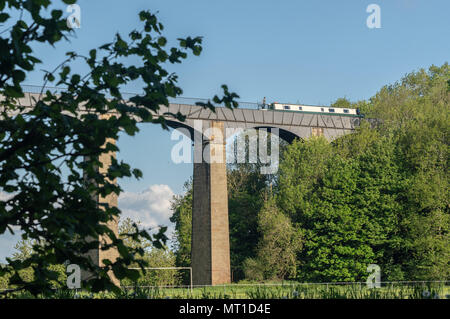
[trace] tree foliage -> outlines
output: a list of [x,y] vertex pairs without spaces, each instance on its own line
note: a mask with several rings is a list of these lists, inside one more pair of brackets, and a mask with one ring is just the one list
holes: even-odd
[[408,74],[399,82],[382,88],[370,101],[362,101],[352,105],[362,109],[366,116],[379,119],[377,128],[371,128],[365,123],[354,133],[341,138],[333,143],[312,139],[290,145],[284,156],[279,176],[278,203],[305,232],[305,246],[300,258],[299,276],[303,280],[326,281],[362,280],[367,277],[365,270],[369,263],[380,264],[385,280],[437,280],[448,279],[449,273],[449,184],[448,162],[449,118],[448,63],[440,67],[432,66],[428,71],[422,70]]
[[256,255],[258,241],[260,237],[260,232],[257,225],[258,215],[264,204],[264,199],[268,186],[268,181],[270,177],[260,174],[260,166],[257,164],[237,164],[233,165],[229,165],[227,173],[228,191],[229,224],[230,242],[230,251],[231,265],[234,280],[244,279],[244,263],[246,259]]
[[175,224],[174,242],[173,242],[176,253],[176,264],[180,267],[190,267],[191,263],[191,249],[192,227],[192,197],[193,195],[192,180],[190,180],[184,184],[185,195],[181,196],[175,196],[173,200],[171,208],[173,212],[172,216],[170,217],[170,221]]
[[[396,218],[401,212],[397,203],[398,177],[395,166],[391,159],[387,141],[372,141],[369,148],[354,158],[347,158],[338,153],[335,147],[321,138],[294,143],[285,156],[292,161],[282,163],[280,174],[280,187],[278,191],[278,199],[281,207],[287,207],[294,221],[305,234],[305,242],[304,249],[300,257],[301,265],[299,273],[302,280],[315,281],[358,281],[367,276],[366,269],[368,264],[375,263],[393,238],[393,228],[396,224]],[[321,154],[312,162],[305,154]],[[294,169],[289,163],[295,163]]]
[[265,203],[258,215],[257,222],[259,233],[261,234],[256,249],[256,256],[252,258],[247,258],[244,262],[244,269],[247,279],[254,280],[266,280],[295,278],[298,262],[297,255],[302,249],[302,235],[300,231],[294,227],[289,217],[284,214],[277,206],[273,198],[269,198]]
[[137,231],[137,229],[142,229],[142,223],[139,221],[134,221],[128,217],[127,218],[119,220],[119,237],[123,239],[124,245],[132,249],[136,249],[140,248],[145,251],[149,250],[153,245],[151,241],[144,237],[140,236],[139,240],[136,240],[129,236],[131,234],[135,234]]
[[[124,243],[126,246],[134,249],[140,248],[144,250],[144,255],[137,257],[144,261],[148,266],[140,270],[139,278],[134,280],[126,279],[121,281],[121,286],[132,286],[136,285],[141,286],[164,286],[180,284],[181,277],[177,270],[169,269],[148,269],[151,268],[156,268],[175,267],[175,256],[173,251],[169,250],[167,246],[163,246],[162,248],[154,248],[152,242],[143,237],[139,241],[129,237],[127,234],[134,233],[136,232],[136,228],[142,229],[142,224],[140,220],[134,221],[130,218],[124,218],[119,225],[119,236],[123,237]],[[135,268],[139,267],[139,263],[132,263],[129,268]]]
[[[9,200],[0,201],[0,234],[13,230],[12,226],[18,226],[23,232],[22,238],[44,243],[35,247],[33,254],[25,260],[8,259],[8,267],[0,270],[0,276],[6,272],[11,274],[10,281],[20,289],[26,289],[35,294],[51,290],[51,280],[57,280],[57,273],[47,267],[68,260],[98,275],[84,286],[95,290],[116,289],[107,273],[112,272],[116,278],[137,278],[138,272],[127,268],[144,250],[130,248],[107,227],[107,223],[117,218],[121,212],[117,208],[95,201],[97,197],[118,196],[122,190],[114,181],[119,178],[133,176],[140,179],[142,172],[112,158],[110,166],[102,172],[99,157],[120,150],[113,142],[122,130],[131,136],[138,132],[137,121],[156,123],[167,129],[164,117],[155,117],[153,112],[158,110],[160,105],[168,105],[168,98],[180,95],[182,90],[177,84],[177,75],[166,70],[165,65],[181,63],[191,53],[198,56],[202,49],[202,37],[178,39],[178,46],[166,48],[167,40],[162,34],[164,27],[149,10],[138,13],[143,29],[131,31],[126,38],[118,33],[112,41],[92,50],[86,55],[75,52],[67,52],[65,61],[43,75],[44,84],[40,93],[34,100],[32,108],[22,107],[18,100],[24,96],[22,85],[28,73],[35,70],[42,61],[34,50],[36,44],[56,46],[74,32],[67,25],[61,11],[53,8],[53,0],[2,0],[0,4],[0,22],[12,26],[2,32],[0,38],[0,159],[0,189],[12,196]],[[105,261],[101,268],[86,257],[87,251],[98,248],[100,236],[109,238],[111,242],[102,244],[102,249],[117,247],[120,255],[115,262]],[[160,248],[166,238],[163,230],[152,237],[146,231],[137,231],[129,236],[137,240],[142,236]],[[136,82],[143,85],[142,92],[128,98],[126,102],[122,92],[124,86]],[[234,99],[237,95],[224,86],[224,98],[214,97],[214,101],[219,101],[231,107],[236,105]],[[34,269],[33,282],[24,282],[17,273],[28,266]],[[73,71],[73,63],[84,63],[89,70],[85,75]],[[57,92],[47,89],[47,85],[55,85],[64,89]],[[185,118],[179,113],[171,115],[180,120]],[[76,0],[62,0],[66,4],[74,4]],[[212,103],[206,103],[205,107],[212,107]],[[145,262],[138,261],[142,268]]]

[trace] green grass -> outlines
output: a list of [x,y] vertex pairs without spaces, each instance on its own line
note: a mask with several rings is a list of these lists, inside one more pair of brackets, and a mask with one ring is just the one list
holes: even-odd
[[[36,298],[79,299],[175,299],[288,299],[417,299],[446,298],[450,293],[450,283],[417,283],[411,284],[399,283],[385,284],[380,288],[368,289],[364,283],[348,284],[285,284],[261,284],[257,285],[237,284],[210,287],[186,288],[153,288],[149,287],[125,288],[118,295],[106,292],[93,294],[88,292],[63,289],[57,290],[51,295],[39,296]],[[35,298],[31,295],[26,293],[17,293],[7,297],[11,298]]]

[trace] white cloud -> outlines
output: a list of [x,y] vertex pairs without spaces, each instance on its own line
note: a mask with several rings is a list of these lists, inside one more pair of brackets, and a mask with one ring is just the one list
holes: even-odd
[[[7,201],[16,195],[18,193],[9,193],[2,191],[0,191],[0,201],[6,202]],[[20,231],[20,226],[14,226],[10,225],[11,228],[16,232],[16,231]],[[11,206],[7,205],[6,207],[6,211],[7,210],[11,209]],[[7,232],[8,233],[9,233],[8,229]]]
[[0,201],[6,201],[13,197],[14,195],[15,194],[8,193],[1,191],[0,192]]
[[122,212],[121,218],[126,218],[128,217],[135,221],[140,221],[145,228],[155,228],[159,226],[170,226],[166,234],[169,238],[173,231],[173,226],[169,219],[172,215],[171,206],[171,201],[174,195],[174,193],[168,185],[160,184],[158,185],[152,185],[148,188],[140,193],[130,192],[124,192],[119,196],[118,205]]
[[[19,226],[12,226],[12,228],[15,233],[14,235],[9,232],[9,230],[2,234],[0,234],[0,263],[6,263],[5,257],[11,257],[14,251],[14,247],[17,242],[21,239],[20,228]],[[6,201],[13,197],[16,194],[7,193],[0,190],[0,201]]]
[[[172,199],[175,194],[168,185],[160,184],[156,184],[149,187],[143,191],[138,193],[132,192],[124,192],[119,196],[118,205],[122,212],[121,218],[129,217],[135,221],[141,221],[141,225],[146,228],[156,228],[159,226],[169,226],[169,230],[165,234],[170,235],[173,230],[172,223],[168,220],[172,216],[172,212],[170,208]],[[6,201],[15,195],[1,191],[0,191],[0,201]]]
[[[174,226],[169,219],[172,215],[171,207],[171,203],[174,193],[168,185],[152,185],[143,191],[138,193],[132,192],[123,192],[119,197],[118,205],[122,212],[121,218],[129,217],[135,221],[141,221],[143,228],[155,228],[159,226],[169,226],[166,235],[170,240],[173,234]],[[0,262],[4,261],[3,257],[11,255],[14,245],[20,238],[19,234],[12,235],[8,232],[0,236]],[[7,201],[13,195],[0,191],[0,201]],[[21,228],[13,227],[15,231]]]

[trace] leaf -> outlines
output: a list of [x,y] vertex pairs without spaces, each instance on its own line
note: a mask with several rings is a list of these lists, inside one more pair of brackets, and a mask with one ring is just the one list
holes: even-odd
[[19,97],[23,97],[24,95],[20,87],[18,88],[12,86],[6,85],[5,90],[4,92],[5,96],[16,98]]
[[165,46],[167,43],[167,41],[165,37],[159,37],[158,40],[158,45],[163,46]]
[[0,13],[0,23],[3,23],[4,22],[10,17],[9,14],[5,13]]
[[51,13],[52,18],[58,20],[60,19],[63,14],[64,13],[60,10],[52,10]]

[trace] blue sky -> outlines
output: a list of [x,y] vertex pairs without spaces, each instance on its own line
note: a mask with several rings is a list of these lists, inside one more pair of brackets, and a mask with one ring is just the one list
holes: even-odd
[[[329,104],[341,96],[354,101],[371,98],[383,85],[395,82],[408,72],[432,65],[440,65],[449,60],[450,39],[450,0],[348,0],[344,1],[326,0],[293,1],[245,0],[214,1],[208,0],[136,0],[130,1],[108,0],[80,0],[81,14],[81,26],[70,43],[58,44],[54,49],[36,45],[35,50],[45,63],[38,69],[52,69],[63,60],[66,50],[86,53],[92,48],[111,41],[117,31],[124,35],[141,26],[137,14],[144,9],[159,11],[158,16],[165,27],[164,34],[172,45],[177,37],[204,36],[203,51],[199,58],[192,56],[182,64],[168,68],[179,75],[179,84],[184,90],[183,96],[206,98],[220,92],[220,85],[225,84],[240,95],[242,101],[256,102],[266,96],[268,102],[276,101],[311,104]],[[122,137],[118,144],[121,149],[119,157],[144,171],[144,178],[139,181],[128,179],[120,182],[128,195],[127,204],[119,204],[133,216],[157,214],[155,218],[141,217],[149,223],[167,222],[169,197],[182,192],[182,186],[192,173],[192,164],[173,164],[170,158],[171,149],[176,142],[170,140],[170,133],[154,125],[142,125],[140,133],[134,137]],[[373,2],[381,7],[381,29],[370,29],[366,26],[367,6]],[[0,237],[0,256],[10,252],[12,236]],[[28,75],[26,84],[42,85],[42,73],[36,72]],[[132,92],[140,92],[140,84],[126,88]],[[128,206],[134,197],[137,202]],[[78,71],[82,73],[87,70],[80,67]]]

